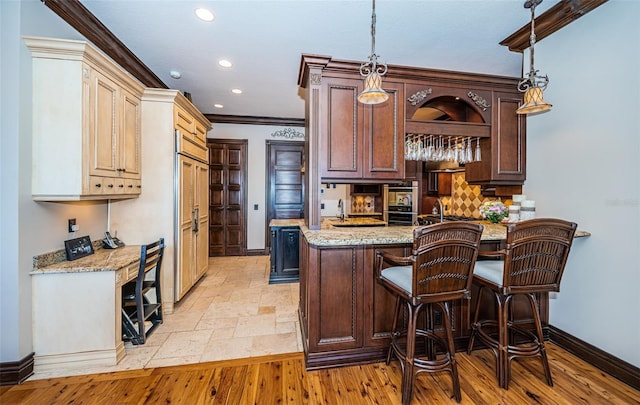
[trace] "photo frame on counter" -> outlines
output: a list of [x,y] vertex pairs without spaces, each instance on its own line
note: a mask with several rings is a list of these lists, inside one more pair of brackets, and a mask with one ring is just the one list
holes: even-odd
[[89,236],[85,236],[73,239],[68,240],[64,241],[67,260],[71,261],[93,254],[94,252],[93,246]]

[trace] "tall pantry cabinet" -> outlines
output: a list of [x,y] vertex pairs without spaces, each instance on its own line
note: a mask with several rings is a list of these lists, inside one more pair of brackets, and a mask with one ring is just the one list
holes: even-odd
[[208,150],[206,144],[206,133],[211,127],[210,122],[178,90],[146,89],[142,97],[143,170],[148,170],[142,179],[144,191],[136,201],[121,201],[111,204],[110,226],[111,232],[117,231],[119,236],[127,243],[142,244],[161,237],[165,237],[166,245],[163,263],[161,284],[163,305],[167,312],[172,313],[174,303],[180,300],[207,270],[208,262],[209,197],[208,190]]

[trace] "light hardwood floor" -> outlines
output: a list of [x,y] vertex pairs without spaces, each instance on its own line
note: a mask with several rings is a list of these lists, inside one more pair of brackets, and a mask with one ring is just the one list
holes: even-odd
[[[281,404],[401,404],[400,369],[396,360],[388,366],[382,363],[305,372],[303,353],[293,353],[261,357],[107,373],[81,376],[30,381],[18,386],[4,387],[0,390],[0,404],[189,404],[262,404],[266,405]],[[539,362],[533,359],[515,362],[509,390],[499,389],[493,370],[493,356],[488,350],[478,350],[470,356],[463,353],[457,355],[462,393],[462,404],[541,404],[545,405],[604,404],[640,404],[640,393],[592,367],[553,344],[548,344],[549,358],[555,387],[546,386]],[[451,381],[447,372],[433,375],[421,374],[417,381],[412,404],[456,404],[452,398]]]
[[[234,404],[401,404],[400,369],[396,360],[388,366],[382,363],[314,371],[305,371],[295,311],[298,291],[297,284],[268,285],[268,257],[210,258],[210,271],[143,347],[127,346],[127,356],[118,366],[90,369],[58,370],[57,375],[40,373],[21,385],[0,387],[0,404]],[[488,350],[475,351],[471,356],[457,353],[463,404],[640,404],[640,393],[554,345],[548,344],[549,359],[555,387],[546,386],[538,359],[515,360],[509,391],[500,389],[494,374],[495,360]],[[421,374],[418,378],[412,404],[453,404],[450,376],[446,373]]]

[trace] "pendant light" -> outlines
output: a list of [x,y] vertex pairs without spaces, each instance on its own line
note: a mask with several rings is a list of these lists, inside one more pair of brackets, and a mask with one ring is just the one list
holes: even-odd
[[523,7],[531,9],[531,24],[530,47],[530,70],[527,77],[522,79],[518,84],[518,90],[524,93],[524,104],[516,110],[516,114],[524,114],[533,115],[545,112],[550,110],[552,105],[543,99],[543,90],[547,87],[549,80],[547,75],[543,76],[537,75],[538,71],[534,67],[534,47],[536,39],[534,22],[535,18],[535,7],[540,4],[543,0],[526,0]]
[[389,96],[381,87],[382,83],[381,77],[387,72],[387,64],[378,65],[377,56],[375,52],[375,27],[376,23],[375,4],[375,0],[372,0],[372,15],[371,30],[372,42],[371,53],[369,56],[369,61],[361,64],[360,69],[361,76],[365,77],[365,90],[357,96],[358,101],[364,104],[378,104],[387,100]]

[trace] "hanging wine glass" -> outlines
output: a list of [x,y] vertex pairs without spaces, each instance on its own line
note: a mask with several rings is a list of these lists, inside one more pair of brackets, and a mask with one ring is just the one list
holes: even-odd
[[479,141],[480,138],[478,137],[477,139],[475,152],[475,156],[474,161],[481,161],[481,151]]
[[467,145],[466,154],[465,158],[467,163],[473,161],[472,145],[472,141],[471,138],[468,138],[467,141]]
[[462,138],[461,140],[461,144],[459,152],[458,163],[460,164],[464,164],[466,163],[465,156],[466,158],[465,149],[466,147],[465,138]]

